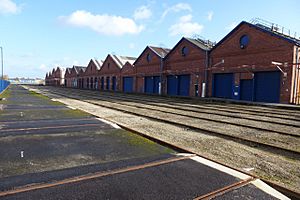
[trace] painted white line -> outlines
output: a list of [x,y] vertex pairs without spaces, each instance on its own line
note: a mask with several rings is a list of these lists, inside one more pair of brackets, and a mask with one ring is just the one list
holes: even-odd
[[258,188],[266,193],[267,193],[279,199],[284,200],[289,200],[291,199],[287,197],[273,188],[268,185],[262,181],[258,179],[257,180],[250,182]]
[[197,156],[193,157],[191,157],[191,159],[197,162],[201,163],[210,167],[218,170],[233,176],[243,180],[250,178],[250,176],[240,172],[227,167],[217,163],[211,161],[201,157]]
[[67,107],[73,110],[75,110],[77,109],[71,106],[67,105]]
[[121,129],[121,127],[120,127],[116,124],[106,120],[105,119],[97,118],[98,120],[102,122],[110,125],[114,128],[117,129]]

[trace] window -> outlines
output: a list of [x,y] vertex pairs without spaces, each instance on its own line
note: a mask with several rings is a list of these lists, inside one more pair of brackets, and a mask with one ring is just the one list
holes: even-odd
[[149,52],[146,57],[148,64],[151,60],[151,54]]
[[108,70],[110,67],[110,63],[107,64]]
[[242,37],[241,35],[240,42],[240,48],[243,49],[244,49],[248,46],[249,42],[249,36],[247,35],[243,35]]
[[188,53],[188,49],[185,45],[181,50],[181,52],[182,56],[186,56]]

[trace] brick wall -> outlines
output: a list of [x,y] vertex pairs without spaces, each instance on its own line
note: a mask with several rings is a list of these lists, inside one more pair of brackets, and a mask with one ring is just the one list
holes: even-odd
[[[246,24],[243,24],[221,43],[212,50],[210,56],[210,66],[208,86],[208,95],[212,97],[212,82],[213,74],[218,73],[234,73],[235,79],[235,85],[239,85],[240,79],[247,79],[252,78],[254,72],[263,71],[278,71],[277,66],[270,64],[273,61],[292,64],[293,60],[293,44],[290,43],[268,33],[259,30]],[[287,66],[281,66],[282,70],[287,73],[287,77],[281,76],[280,103],[289,103],[290,101],[292,78],[292,69],[291,64]],[[249,35],[249,45],[243,49],[240,48],[240,38],[244,35]],[[223,64],[220,63],[224,60]]]

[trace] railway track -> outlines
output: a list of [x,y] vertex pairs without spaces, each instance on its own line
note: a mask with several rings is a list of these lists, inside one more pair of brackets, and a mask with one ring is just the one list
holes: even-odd
[[[182,127],[186,129],[191,129],[203,134],[211,135],[235,141],[240,143],[259,148],[279,154],[295,159],[300,159],[300,154],[297,145],[291,148],[291,144],[292,140],[295,144],[299,144],[297,140],[299,140],[298,135],[296,136],[287,134],[280,137],[275,136],[279,138],[274,144],[274,136],[279,133],[272,132],[272,138],[261,131],[260,135],[256,135],[253,136],[245,134],[237,134],[229,133],[216,129],[220,125],[229,127],[229,129],[233,130],[238,129],[242,126],[227,124],[224,122],[220,123],[207,120],[201,120],[197,119],[196,123],[192,123],[191,119],[195,121],[195,118],[186,115],[186,116],[175,114],[169,113],[165,114],[165,111],[161,111],[157,109],[151,109],[136,105],[126,105],[119,103],[113,102],[106,99],[96,99],[100,97],[94,97],[90,95],[86,95],[82,94],[78,91],[75,92],[70,90],[66,91],[65,89],[55,88],[50,91],[62,96],[70,97],[76,99],[108,108],[131,114],[137,116],[144,117]],[[198,126],[197,123],[206,123],[209,121],[209,126]],[[264,142],[260,141],[263,139],[267,141]]]
[[[260,122],[264,122],[268,123],[268,126],[273,125],[274,127],[274,119],[270,118],[268,119],[264,119],[255,117],[251,117],[240,114],[239,115],[231,114],[225,114],[218,112],[213,112],[208,109],[196,109],[189,107],[181,107],[184,105],[178,105],[178,106],[171,104],[173,103],[166,104],[168,103],[157,103],[159,102],[154,103],[146,100],[134,99],[131,98],[129,99],[125,97],[121,97],[113,95],[100,95],[94,92],[95,93],[88,93],[90,98],[95,98],[105,100],[109,99],[119,101],[126,101],[130,100],[130,102],[140,103],[143,105],[157,106],[159,109],[166,108],[175,109],[177,110],[190,112],[200,114],[198,113],[204,114],[208,114],[215,118],[221,118],[217,116],[221,116],[227,118],[232,118],[232,117],[241,119],[246,120],[247,120],[247,124],[252,121]],[[284,125],[284,126],[300,128],[300,123],[286,122],[279,121],[275,121],[277,126],[278,125]],[[276,131],[279,133],[286,134],[286,132],[284,132]],[[299,136],[300,134],[294,134],[295,136]],[[300,130],[295,132],[297,133],[300,132]],[[249,125],[243,124],[247,127]],[[106,99],[104,99],[100,97],[104,97]],[[252,126],[250,127],[254,128],[256,127]],[[265,130],[263,127],[261,130]],[[211,119],[209,120],[215,120],[213,119],[209,118]],[[86,92],[85,95],[87,95]],[[219,121],[221,120],[216,120]],[[269,130],[271,129],[266,129]]]
[[[212,113],[220,115],[227,116],[232,116],[236,113],[235,117],[243,118],[256,119],[257,117],[270,117],[273,119],[269,122],[274,122],[274,118],[277,119],[276,123],[283,124],[280,120],[292,120],[297,123],[291,124],[286,123],[286,125],[291,125],[296,127],[300,127],[300,114],[292,114],[290,110],[286,112],[283,110],[280,112],[275,112],[269,111],[265,113],[261,113],[260,110],[254,109],[254,107],[250,107],[253,109],[241,110],[231,106],[225,106],[219,107],[219,105],[210,105],[210,103],[205,103],[193,100],[188,100],[187,99],[188,103],[183,101],[180,99],[176,99],[176,100],[167,98],[163,97],[157,97],[150,95],[149,97],[144,95],[135,96],[130,94],[126,95],[119,93],[113,93],[101,92],[101,95],[110,98],[114,98],[118,97],[121,98],[125,98],[128,100],[133,101],[137,100],[146,102],[154,104],[159,104],[172,105],[178,108],[183,109],[195,109],[201,112],[205,112]],[[94,94],[99,94],[99,91],[79,90],[80,91],[90,92]],[[242,113],[244,115],[250,115],[248,116],[238,116]],[[70,89],[74,90],[78,92],[78,89]],[[264,120],[262,119],[260,118],[260,120]],[[222,113],[219,112],[224,112]]]

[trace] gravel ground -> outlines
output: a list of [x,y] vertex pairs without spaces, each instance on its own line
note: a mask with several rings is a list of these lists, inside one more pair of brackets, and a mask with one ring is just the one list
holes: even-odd
[[[208,121],[209,120],[192,119],[189,117],[181,116],[174,114],[165,113],[162,111],[158,111],[141,108],[142,107],[138,108],[131,106],[116,104],[109,102],[105,102],[98,100],[88,100],[89,102],[111,107],[115,105],[123,110],[139,114],[145,114],[145,115],[174,122],[194,127],[203,129],[209,131],[214,131],[223,134],[230,135],[246,139],[249,139],[253,141],[266,143],[272,145],[300,152],[300,138],[293,137],[279,134],[274,132],[257,130],[252,128],[242,127],[238,125],[232,125],[224,123]],[[290,127],[290,131],[298,128]],[[80,96],[73,96],[80,98]]]
[[179,146],[201,155],[239,169],[244,170],[247,168],[254,168],[250,173],[254,174],[283,186],[294,190],[300,193],[300,160],[292,159],[286,157],[235,142],[212,136],[201,134],[198,132],[184,129],[180,127],[147,119],[148,118],[139,117],[110,109],[84,102],[51,94],[47,94],[50,98],[54,98],[60,102],[82,110],[91,114],[114,122],[163,141]]

